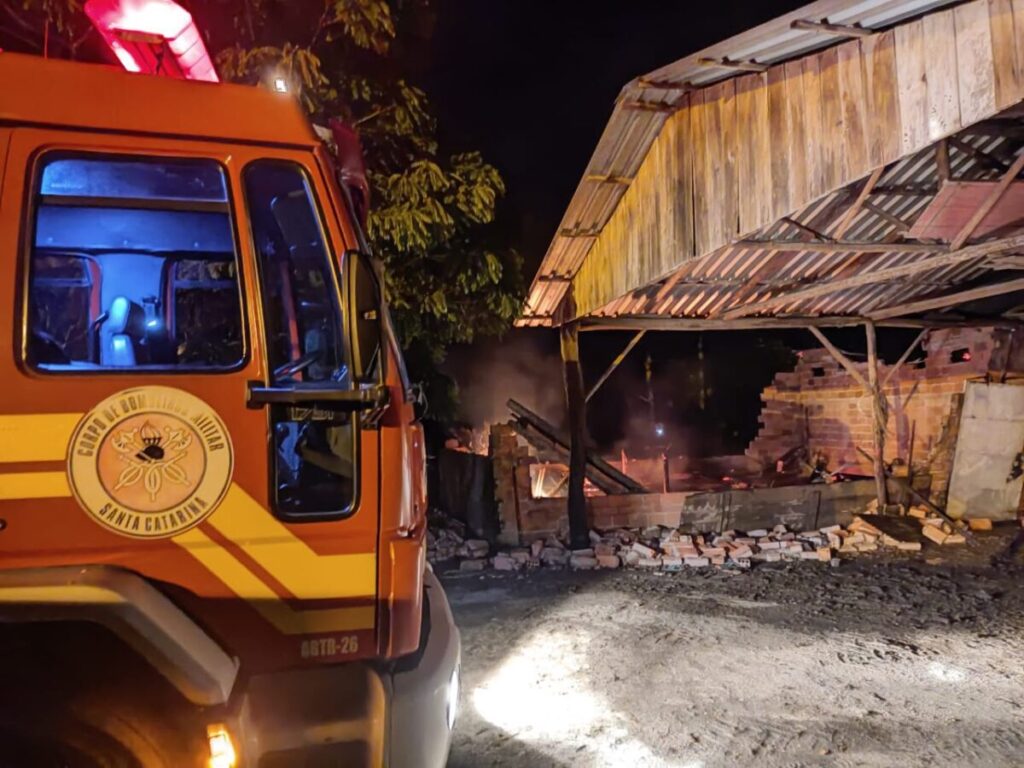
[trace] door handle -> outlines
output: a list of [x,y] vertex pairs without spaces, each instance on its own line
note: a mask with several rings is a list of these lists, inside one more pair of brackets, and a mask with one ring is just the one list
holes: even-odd
[[247,385],[247,406],[251,408],[261,408],[269,404],[317,404],[332,410],[359,411],[369,411],[383,408],[388,404],[389,394],[387,387],[377,386],[361,389],[349,389],[338,387],[294,385],[267,385],[262,382],[249,381]]

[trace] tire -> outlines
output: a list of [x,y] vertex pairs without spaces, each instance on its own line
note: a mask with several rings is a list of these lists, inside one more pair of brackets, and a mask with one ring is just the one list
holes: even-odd
[[[0,768],[188,768],[204,766],[207,747],[201,711],[186,701],[136,653],[105,631],[94,626],[44,624],[18,629],[20,643],[0,642],[0,648],[9,652],[0,671]],[[4,627],[5,640],[10,640],[12,627]],[[77,651],[69,656],[68,647]]]

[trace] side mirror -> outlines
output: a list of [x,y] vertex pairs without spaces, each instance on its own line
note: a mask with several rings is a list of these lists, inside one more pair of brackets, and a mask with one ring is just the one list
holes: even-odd
[[348,279],[347,302],[347,320],[351,333],[352,347],[353,380],[358,384],[379,383],[382,345],[382,294],[380,282],[373,262],[367,254],[357,251],[350,251],[346,254]]
[[424,384],[421,382],[416,382],[411,385],[411,390],[412,400],[417,418],[422,418],[429,413],[429,404]]

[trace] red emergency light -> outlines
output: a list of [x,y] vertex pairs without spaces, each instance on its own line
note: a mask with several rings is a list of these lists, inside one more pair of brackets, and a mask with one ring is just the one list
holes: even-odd
[[124,68],[131,72],[162,75],[182,79],[219,82],[211,59],[190,13],[172,0],[87,0],[84,9],[91,21]]

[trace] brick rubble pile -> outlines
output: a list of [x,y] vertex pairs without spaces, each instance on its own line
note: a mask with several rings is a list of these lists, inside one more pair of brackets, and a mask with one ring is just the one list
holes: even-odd
[[[665,571],[678,571],[690,568],[729,568],[746,569],[758,563],[788,560],[804,560],[836,564],[839,555],[855,555],[887,548],[903,551],[920,551],[922,545],[918,536],[890,535],[869,521],[878,519],[871,508],[847,526],[833,525],[806,531],[792,531],[780,523],[771,529],[694,534],[663,526],[654,526],[640,530],[623,528],[602,532],[590,531],[590,548],[572,550],[563,540],[553,536],[535,540],[528,546],[505,549],[492,554],[489,543],[481,539],[463,539],[464,529],[456,523],[444,528],[432,528],[428,535],[428,559],[434,563],[458,557],[460,570],[481,571],[490,568],[507,571],[537,568],[610,569],[624,567]],[[918,519],[924,537],[937,544],[964,543],[964,535],[939,517],[934,517],[923,507],[911,507],[905,516]],[[981,530],[988,521],[972,521],[971,528]]]

